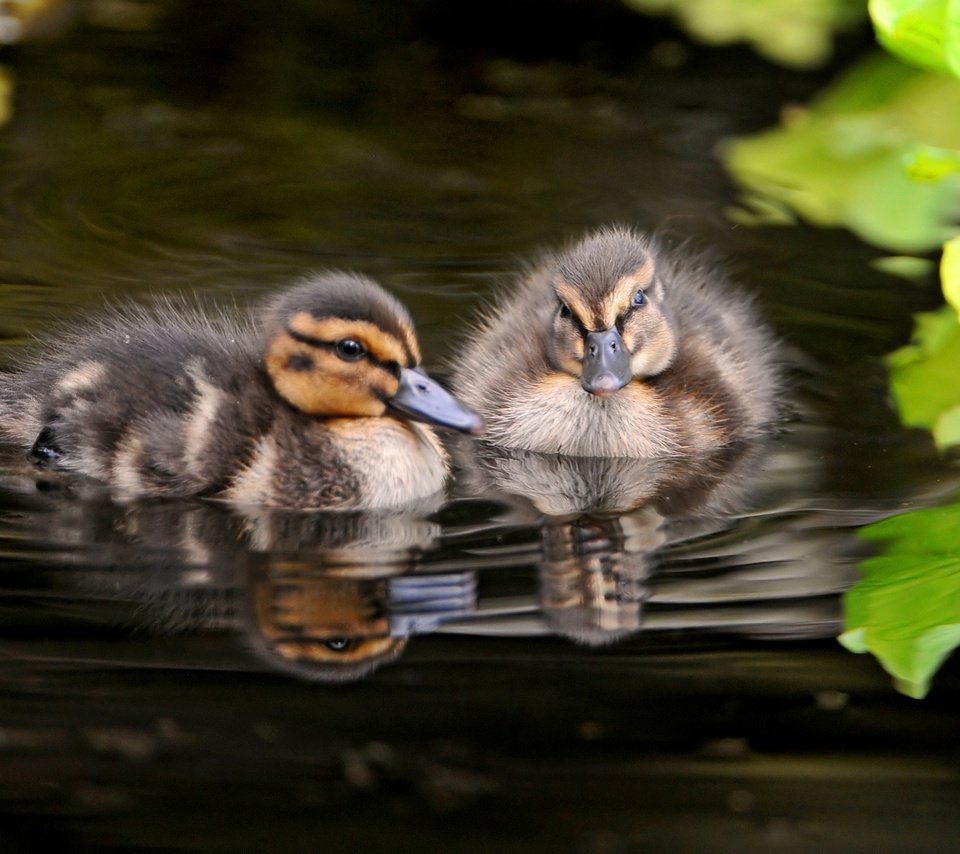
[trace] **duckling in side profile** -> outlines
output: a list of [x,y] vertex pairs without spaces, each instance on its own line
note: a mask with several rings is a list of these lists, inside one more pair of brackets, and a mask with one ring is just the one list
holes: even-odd
[[371,280],[349,273],[326,273],[307,278],[264,305],[262,312],[247,320],[169,302],[152,309],[132,308],[112,312],[93,325],[73,331],[16,373],[0,374],[0,436],[28,448],[39,465],[85,474],[109,483],[120,495],[210,496],[241,504],[340,510],[398,507],[441,490],[449,467],[446,455],[429,423],[476,434],[483,421],[419,369],[420,353],[410,317],[402,305]]
[[486,439],[499,446],[575,456],[648,457],[697,455],[760,434],[775,416],[778,384],[777,347],[745,295],[731,289],[724,273],[701,257],[670,254],[652,238],[623,228],[608,227],[545,259],[484,320],[454,365],[453,386],[457,395],[486,418]]

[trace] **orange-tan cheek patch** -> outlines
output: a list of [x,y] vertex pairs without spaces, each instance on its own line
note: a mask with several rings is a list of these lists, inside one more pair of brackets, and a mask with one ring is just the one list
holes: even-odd
[[266,367],[278,393],[299,410],[312,415],[376,416],[384,414],[385,405],[377,395],[389,396],[396,392],[396,380],[389,372],[365,362],[345,363],[333,353],[298,342],[287,334],[281,333],[271,342],[266,355]]
[[331,353],[317,353],[317,371],[313,377],[319,404],[317,411],[329,415],[362,416],[380,416],[386,411],[385,399],[394,396],[398,387],[398,381],[395,376],[383,368],[361,360],[356,362],[344,362]]
[[315,349],[297,341],[285,333],[280,333],[273,338],[268,345],[265,357],[266,366],[268,373],[276,382],[278,378],[288,373],[303,374],[313,369],[309,367],[315,365],[313,354]]
[[319,377],[313,382],[294,376],[282,386],[278,382],[278,391],[299,409],[308,414],[322,416],[348,416],[359,417],[363,416],[376,417],[384,414],[386,407],[382,401],[365,389],[343,382],[337,377]]
[[[359,595],[350,596],[348,591],[332,591],[314,588],[318,586],[308,582],[285,592],[270,585],[259,585],[255,595],[255,610],[257,623],[264,636],[270,640],[278,653],[289,659],[315,662],[334,661],[342,662],[361,661],[390,651],[397,641],[388,635],[389,626],[382,620],[371,620],[365,613]],[[325,640],[344,636],[355,638],[355,643],[343,650],[336,650],[326,645]]]
[[258,591],[268,594],[257,603],[263,608],[262,612],[270,621],[270,628],[276,631],[276,637],[293,634],[336,637],[346,635],[355,637],[372,634],[387,634],[389,630],[388,620],[368,614],[363,593],[357,584],[346,579],[301,573],[285,580],[282,576],[272,579],[276,583],[263,585]]

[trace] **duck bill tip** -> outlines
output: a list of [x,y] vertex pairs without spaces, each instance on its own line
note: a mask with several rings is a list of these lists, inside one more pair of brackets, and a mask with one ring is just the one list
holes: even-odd
[[597,397],[606,397],[615,394],[628,384],[629,378],[617,376],[610,372],[604,372],[600,374],[587,377],[581,377],[581,384],[585,391]]
[[472,421],[462,432],[464,432],[475,437],[482,437],[486,432],[486,424],[484,418],[477,413],[473,412],[474,417]]
[[632,378],[630,354],[617,328],[613,327],[607,330],[587,334],[585,341],[585,351],[580,378],[583,389],[596,396],[605,396],[616,393],[630,382]]

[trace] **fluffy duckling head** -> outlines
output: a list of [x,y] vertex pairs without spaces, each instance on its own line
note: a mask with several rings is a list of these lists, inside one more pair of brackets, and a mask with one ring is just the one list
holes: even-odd
[[585,239],[555,258],[548,273],[555,301],[550,356],[555,367],[579,378],[584,390],[596,395],[613,394],[635,378],[654,376],[669,367],[677,353],[677,340],[663,296],[663,289],[649,245],[644,239],[625,229],[605,229]]
[[329,273],[310,277],[277,298],[266,310],[265,367],[278,394],[299,411],[319,417],[375,417],[393,414],[474,434],[482,432],[483,422],[479,415],[455,399],[419,367],[421,357],[411,318],[403,305],[370,279],[349,273]]

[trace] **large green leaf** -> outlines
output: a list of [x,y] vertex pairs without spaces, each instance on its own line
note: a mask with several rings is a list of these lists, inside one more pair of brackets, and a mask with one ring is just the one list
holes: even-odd
[[865,527],[860,534],[866,539],[885,543],[884,553],[860,563],[864,578],[844,595],[845,629],[839,641],[854,653],[871,652],[894,678],[897,689],[912,697],[921,698],[929,691],[932,678],[942,663],[960,643],[960,502],[945,506],[909,512]]
[[[930,251],[956,232],[954,222],[960,202],[960,79],[917,71],[883,55],[864,62],[842,77],[809,107],[787,111],[780,127],[729,143],[721,152],[729,169],[747,192],[746,202],[755,212],[769,206],[771,199],[785,205],[815,225],[847,227],[867,241],[898,252],[913,253]],[[739,218],[750,220],[750,212],[739,211]]]

